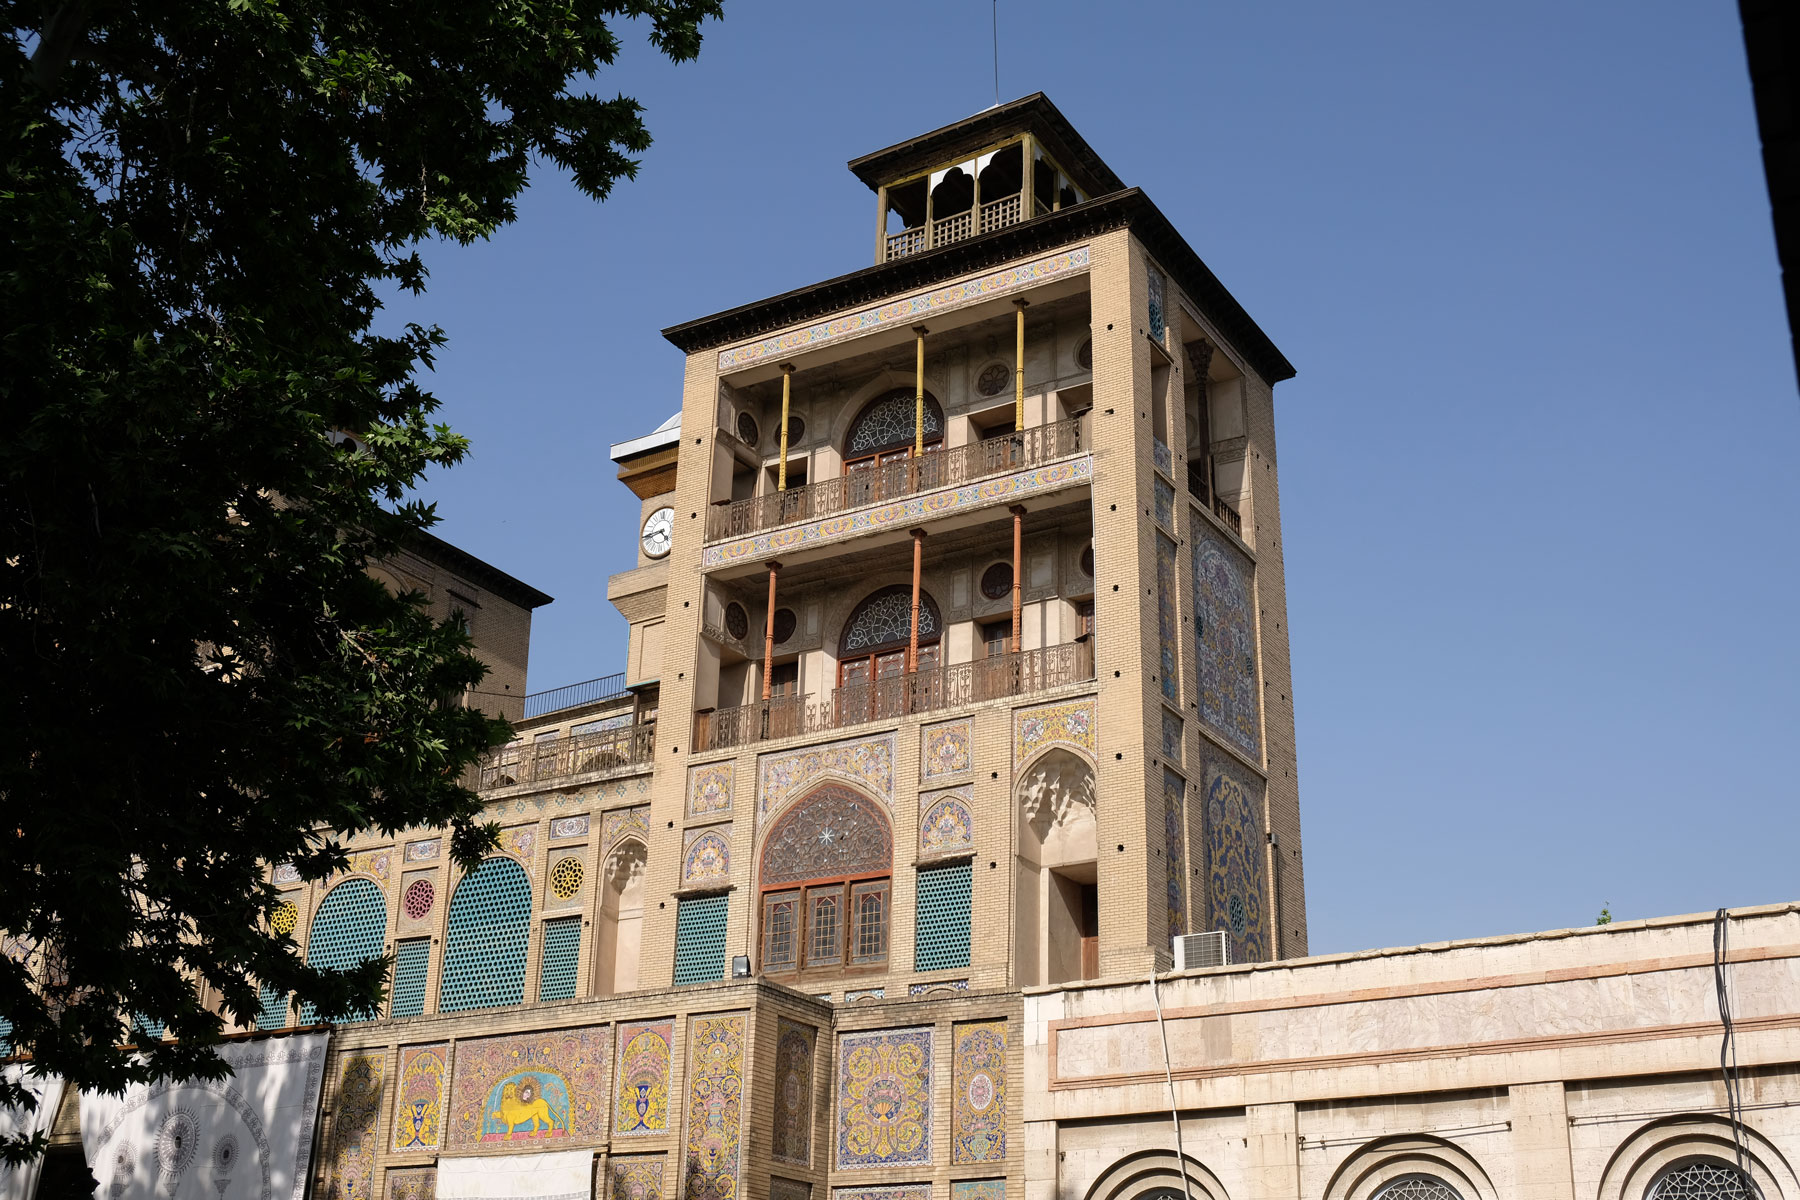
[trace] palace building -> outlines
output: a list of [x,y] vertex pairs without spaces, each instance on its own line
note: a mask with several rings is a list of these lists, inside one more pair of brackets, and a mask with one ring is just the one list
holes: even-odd
[[[1295,370],[1147,195],[1123,183],[1045,97],[1036,94],[851,161],[876,206],[872,266],[662,331],[687,357],[668,419],[611,447],[619,478],[640,502],[639,554],[607,586],[631,633],[622,675],[527,696],[523,683],[534,589],[435,540],[391,570],[464,618],[495,675],[467,700],[512,719],[519,735],[471,778],[502,834],[493,857],[461,873],[438,832],[355,840],[347,873],[314,883],[277,864],[281,927],[325,966],[395,956],[386,1009],[327,1030],[270,994],[255,1038],[313,1073],[318,1135],[298,1138],[288,1164],[213,1092],[194,1101],[241,1122],[266,1156],[261,1191],[346,1200],[1440,1200],[1800,1197],[1791,1161],[1800,1151],[1800,906],[1309,959],[1273,394]],[[104,1121],[86,1097],[56,1107],[55,1145],[78,1146],[111,1200],[182,1193],[159,1132],[181,1107],[182,1084]],[[1731,1077],[1720,1072],[1719,985],[1735,1015]],[[239,1200],[217,1159],[191,1200]]]

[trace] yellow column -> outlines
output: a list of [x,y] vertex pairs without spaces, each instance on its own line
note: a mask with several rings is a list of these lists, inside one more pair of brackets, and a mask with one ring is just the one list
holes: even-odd
[[928,331],[926,326],[921,325],[913,327],[916,338],[916,387],[915,410],[915,440],[914,455],[915,459],[923,455],[923,432],[925,405],[924,373],[925,369],[925,336]]
[[1025,342],[1025,310],[1030,302],[1018,298],[1014,302],[1017,310],[1016,325],[1015,389],[1015,431],[1022,434],[1025,428],[1024,398]]
[[911,618],[908,657],[906,667],[908,673],[916,673],[919,636],[919,624],[923,545],[926,535],[924,529],[914,529],[910,531],[913,540],[913,559],[911,589]]
[[795,368],[792,363],[780,365],[783,375],[782,403],[779,448],[778,491],[784,491],[786,486],[791,378]]

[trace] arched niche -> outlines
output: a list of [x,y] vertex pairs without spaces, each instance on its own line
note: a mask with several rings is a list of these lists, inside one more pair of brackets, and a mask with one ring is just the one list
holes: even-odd
[[594,996],[609,996],[637,989],[642,928],[647,849],[638,838],[626,838],[613,848],[603,863],[599,906],[596,918]]
[[[309,928],[306,956],[308,966],[326,969],[345,970],[382,956],[387,922],[386,900],[381,888],[371,879],[356,877],[345,880],[331,888],[317,908]],[[317,1018],[315,1009],[310,1004],[301,1006],[301,1024],[312,1024]],[[371,1019],[377,1015],[373,1010],[342,1017],[345,1022]]]
[[1014,791],[1018,852],[1015,863],[1015,956],[1021,985],[1047,984],[1092,977],[1098,974],[1098,842],[1094,768],[1086,758],[1058,746],[1037,757],[1020,773]]
[[[1712,1114],[1680,1114],[1645,1123],[1623,1140],[1608,1161],[1597,1194],[1598,1200],[1654,1200],[1657,1186],[1670,1172],[1692,1162],[1709,1161],[1735,1168],[1734,1130],[1730,1121]],[[1748,1119],[1739,1124],[1751,1178],[1762,1200],[1796,1200],[1800,1195],[1800,1179],[1779,1147]]]
[[526,958],[531,927],[532,893],[529,879],[518,861],[503,855],[487,858],[457,883],[449,903],[438,1011],[451,1012],[513,1005],[523,1001]]

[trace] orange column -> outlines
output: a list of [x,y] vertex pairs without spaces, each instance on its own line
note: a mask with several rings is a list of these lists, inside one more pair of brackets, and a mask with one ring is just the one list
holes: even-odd
[[1026,511],[1023,506],[1015,505],[1010,508],[1013,518],[1013,563],[1011,648],[1015,653],[1021,651],[1022,601],[1022,521]]
[[913,541],[913,557],[911,595],[911,621],[907,671],[912,674],[917,668],[923,544],[926,536],[924,529],[912,529],[911,534]]
[[766,702],[772,698],[772,664],[774,641],[773,628],[775,620],[777,577],[780,566],[779,562],[770,561],[768,569],[768,586],[765,628],[765,645],[764,668],[762,686],[762,699]]

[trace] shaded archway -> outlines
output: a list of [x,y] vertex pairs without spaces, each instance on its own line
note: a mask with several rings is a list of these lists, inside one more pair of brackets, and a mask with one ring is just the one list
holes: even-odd
[[600,903],[596,921],[594,992],[595,996],[609,996],[637,989],[643,913],[643,896],[648,852],[644,843],[633,837],[620,842],[606,858],[602,871]]
[[817,787],[782,813],[766,832],[758,861],[761,968],[764,974],[787,975],[852,972],[858,969],[886,970],[893,845],[892,824],[881,803],[847,786],[833,783]]
[[1014,786],[1019,850],[1015,865],[1015,958],[1020,986],[1055,983],[1098,976],[1098,851],[1094,770],[1086,758],[1057,747],[1032,760]]

